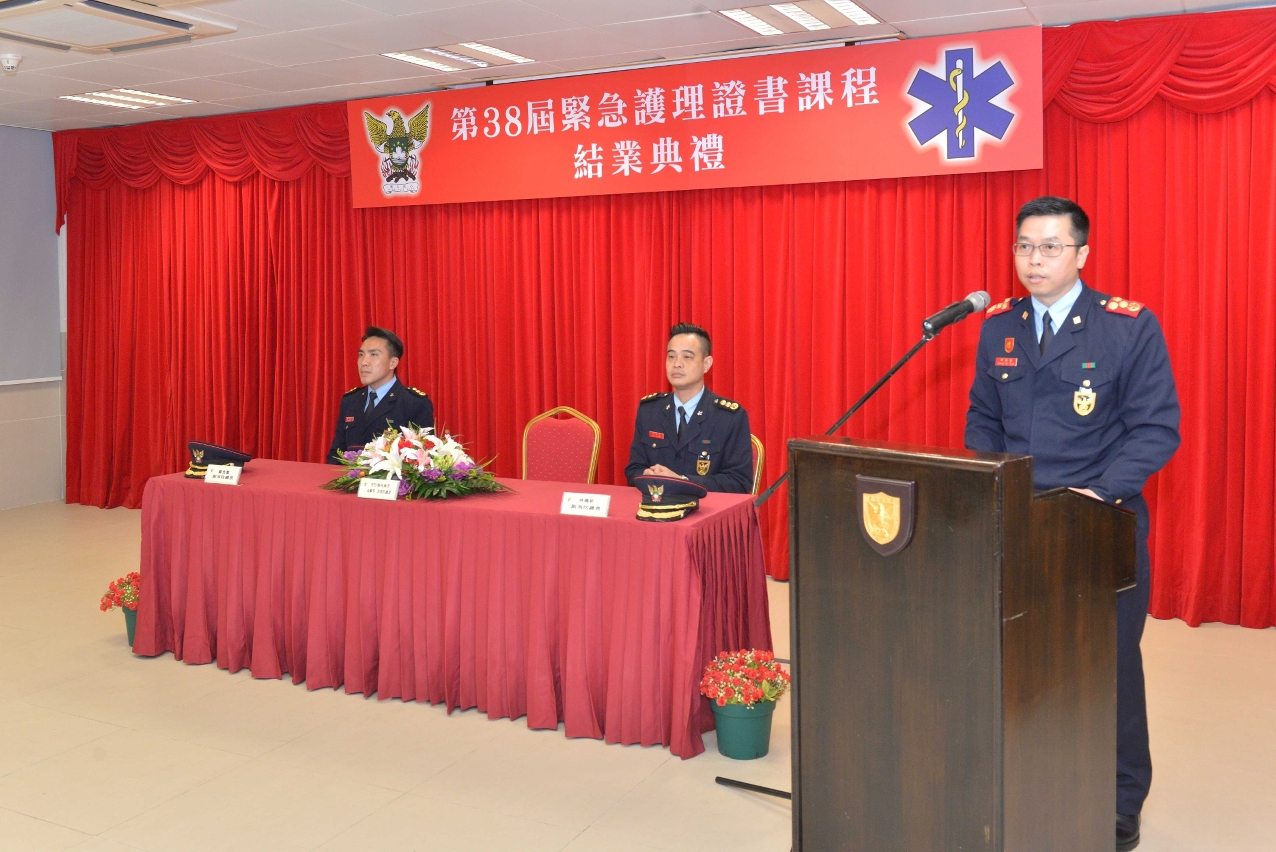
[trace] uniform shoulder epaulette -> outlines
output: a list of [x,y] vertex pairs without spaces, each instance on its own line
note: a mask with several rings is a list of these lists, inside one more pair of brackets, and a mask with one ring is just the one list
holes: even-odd
[[1143,303],[1117,298],[1100,299],[1101,306],[1106,302],[1106,312],[1113,313],[1130,317],[1136,317],[1144,307]]
[[644,403],[655,399],[662,398],[668,395],[668,392],[655,392],[641,398],[640,403]]
[[715,398],[715,404],[725,409],[733,411],[739,409],[740,405],[736,402],[720,397]]
[[1001,302],[993,305],[986,310],[986,316],[994,316],[1011,310],[1018,301],[1023,297],[1017,298],[1008,298]]
[[415,394],[420,397],[428,397],[427,393],[418,389],[414,387],[409,387],[408,389]]
[[348,391],[343,394],[343,397],[348,395],[354,394],[363,390],[363,386],[358,386]]

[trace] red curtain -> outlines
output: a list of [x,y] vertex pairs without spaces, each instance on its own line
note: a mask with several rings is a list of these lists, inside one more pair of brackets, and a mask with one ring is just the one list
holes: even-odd
[[[271,458],[319,460],[330,440],[338,395],[356,382],[352,356],[365,323],[394,327],[408,344],[400,375],[433,396],[439,420],[507,475],[517,475],[522,427],[536,412],[568,404],[598,419],[606,436],[598,481],[620,481],[637,399],[663,387],[663,334],[677,319],[701,322],[715,335],[714,389],[745,404],[768,452],[767,482],[786,468],[785,439],[822,430],[919,336],[922,316],[978,288],[998,299],[1017,292],[1008,251],[1017,205],[1045,191],[1074,197],[1096,223],[1086,279],[1101,290],[1149,303],[1165,326],[1184,410],[1182,449],[1145,492],[1154,506],[1154,615],[1264,627],[1276,624],[1276,291],[1271,234],[1276,233],[1276,11],[1255,11],[1079,25],[1045,32],[1046,162],[1042,171],[622,196],[360,210],[351,207],[343,104],[55,135],[60,210],[68,214],[68,502],[138,506],[146,478],[183,468],[186,440],[201,437]],[[846,426],[846,435],[959,447],[979,322],[971,320],[944,332]],[[788,576],[783,490],[763,511],[771,574]]]

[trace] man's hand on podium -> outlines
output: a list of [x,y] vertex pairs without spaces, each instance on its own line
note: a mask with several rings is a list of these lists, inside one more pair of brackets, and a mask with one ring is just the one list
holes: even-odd
[[1092,490],[1087,488],[1080,488],[1070,487],[1070,490],[1083,495],[1091,497],[1097,500],[1103,501],[1103,498]]

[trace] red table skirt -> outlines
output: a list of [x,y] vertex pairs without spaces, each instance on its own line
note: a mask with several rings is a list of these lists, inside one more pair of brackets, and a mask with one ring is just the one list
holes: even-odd
[[[685,759],[704,751],[701,734],[714,726],[710,705],[697,691],[702,668],[718,650],[771,647],[762,547],[756,514],[748,495],[710,494],[695,514],[676,523],[638,522],[636,489],[515,480],[505,482],[517,492],[438,501],[386,502],[320,490],[336,467],[255,459],[245,468],[239,487],[219,486],[177,474],[150,479],[144,492],[141,561],[142,591],[134,652],[151,657],[171,650],[178,659],[276,679],[286,674],[311,689],[344,687],[345,691],[479,709],[493,718],[527,716],[529,728],[555,728],[563,721],[567,736],[601,738],[613,743],[663,745]],[[559,515],[560,496],[567,490],[613,495],[607,519]]]

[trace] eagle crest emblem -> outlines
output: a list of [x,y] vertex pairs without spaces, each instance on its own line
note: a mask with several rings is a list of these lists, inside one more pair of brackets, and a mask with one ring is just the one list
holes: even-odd
[[664,486],[662,485],[649,484],[647,487],[652,502],[658,503],[662,501],[663,497]]
[[383,192],[387,195],[403,193],[412,194],[419,192],[420,186],[418,179],[420,164],[418,153],[428,139],[430,127],[430,105],[426,104],[421,110],[405,122],[405,116],[397,109],[388,110],[383,121],[365,110],[364,117],[369,139],[373,148],[382,156],[381,171]]

